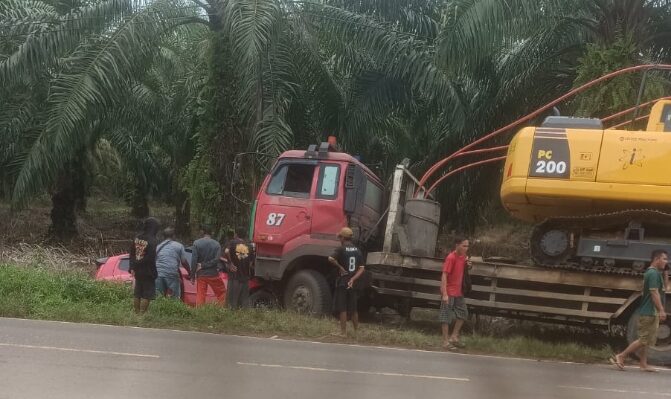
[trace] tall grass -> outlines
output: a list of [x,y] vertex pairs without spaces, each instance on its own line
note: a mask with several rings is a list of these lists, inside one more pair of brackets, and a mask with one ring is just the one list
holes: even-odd
[[[125,326],[137,326],[259,336],[274,336],[335,342],[343,342],[434,350],[440,349],[441,339],[438,330],[434,333],[420,330],[410,327],[393,327],[377,324],[364,324],[356,336],[343,340],[332,335],[339,330],[337,322],[330,318],[318,318],[276,310],[272,311],[256,310],[232,311],[214,306],[191,308],[178,301],[162,299],[153,302],[147,315],[139,316],[132,311],[130,287],[126,285],[93,281],[86,273],[68,270],[57,272],[39,267],[22,267],[10,265],[0,265],[0,316],[7,317],[98,323]],[[463,338],[469,352],[489,353],[537,358],[591,362],[604,360],[611,351],[608,347],[597,348],[571,343],[550,343],[526,337],[513,337],[499,338],[488,336],[470,335]]]

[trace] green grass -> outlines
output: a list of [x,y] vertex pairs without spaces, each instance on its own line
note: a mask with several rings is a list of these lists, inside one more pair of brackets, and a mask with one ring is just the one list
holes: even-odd
[[[433,350],[439,350],[441,341],[438,330],[434,333],[410,327],[394,327],[378,324],[366,324],[362,326],[356,337],[343,340],[331,335],[339,330],[337,322],[330,318],[318,318],[281,311],[266,311],[260,310],[232,311],[212,306],[191,308],[178,301],[160,299],[152,303],[150,310],[145,316],[136,316],[132,310],[130,287],[119,284],[96,282],[83,272],[71,271],[56,272],[39,267],[23,267],[0,264],[0,316],[22,318],[97,323],[125,326],[136,326],[259,336],[274,336],[330,342],[342,342]],[[517,336],[501,338],[478,335],[467,335],[462,338],[468,347],[466,352],[585,362],[602,362],[611,352],[609,347],[593,347],[572,343],[551,343],[532,338]]]

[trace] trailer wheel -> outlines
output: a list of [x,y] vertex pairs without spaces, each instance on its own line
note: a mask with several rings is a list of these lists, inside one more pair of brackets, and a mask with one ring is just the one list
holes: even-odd
[[267,290],[263,289],[258,289],[250,295],[249,300],[249,307],[257,309],[273,309],[278,307],[278,301],[275,295],[271,292]]
[[327,282],[324,276],[316,271],[312,270],[303,270],[298,272],[289,280],[284,293],[284,303],[286,308],[300,313],[313,314],[319,315],[326,314],[331,311],[331,291]]
[[[649,348],[648,353],[648,359],[650,363],[658,365],[667,365],[671,364],[671,321],[667,318],[666,322],[660,322],[656,346]],[[635,311],[630,318],[627,327],[627,339],[630,344],[638,338],[638,326],[639,314]]]

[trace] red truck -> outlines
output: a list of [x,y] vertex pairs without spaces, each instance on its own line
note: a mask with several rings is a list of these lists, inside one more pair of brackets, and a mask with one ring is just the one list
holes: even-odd
[[333,144],[324,143],[319,146],[312,146],[306,151],[288,151],[281,155],[259,190],[253,213],[252,236],[257,248],[256,276],[267,282],[270,291],[288,308],[311,313],[328,313],[331,307],[331,287],[335,271],[326,259],[340,243],[335,236],[342,227],[349,226],[354,230],[356,236],[372,243],[379,238],[378,228],[385,206],[383,185],[373,172],[351,155],[335,151]]
[[[339,244],[335,235],[344,226],[352,227],[360,247],[366,252],[366,269],[371,272],[371,286],[360,302],[360,310],[389,307],[407,316],[413,307],[437,308],[440,304],[439,288],[442,260],[435,258],[440,210],[439,204],[429,199],[417,199],[418,180],[401,165],[396,168],[391,186],[386,188],[375,174],[353,156],[337,151],[333,142],[312,146],[306,151],[294,150],[283,153],[263,182],[252,210],[251,231],[257,249],[256,280],[262,286],[249,298],[255,306],[279,303],[288,309],[315,314],[331,313],[332,289],[336,274],[326,259]],[[466,301],[472,313],[606,329],[616,326],[624,326],[629,341],[636,339],[637,308],[642,280],[639,275],[606,273],[577,267],[547,268],[526,264],[505,263],[491,259],[473,258],[471,274],[473,288]],[[660,363],[671,363],[671,323],[660,326],[658,342],[650,355],[651,360]],[[671,295],[667,295],[667,311],[671,312]]]

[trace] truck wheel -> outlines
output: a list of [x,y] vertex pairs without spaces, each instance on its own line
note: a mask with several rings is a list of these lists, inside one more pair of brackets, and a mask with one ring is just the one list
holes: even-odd
[[[656,346],[648,349],[648,362],[657,365],[667,365],[671,364],[671,322],[668,318],[665,322],[660,322]],[[630,318],[627,327],[627,339],[630,344],[638,338],[638,324],[639,314],[635,311]]]
[[331,311],[331,291],[325,277],[321,274],[313,270],[302,270],[297,273],[289,280],[284,293],[284,303],[286,308],[300,313],[313,314],[319,315],[326,314]]
[[264,289],[258,289],[250,295],[249,300],[249,307],[257,309],[273,309],[277,307],[278,303],[276,296],[271,292]]

